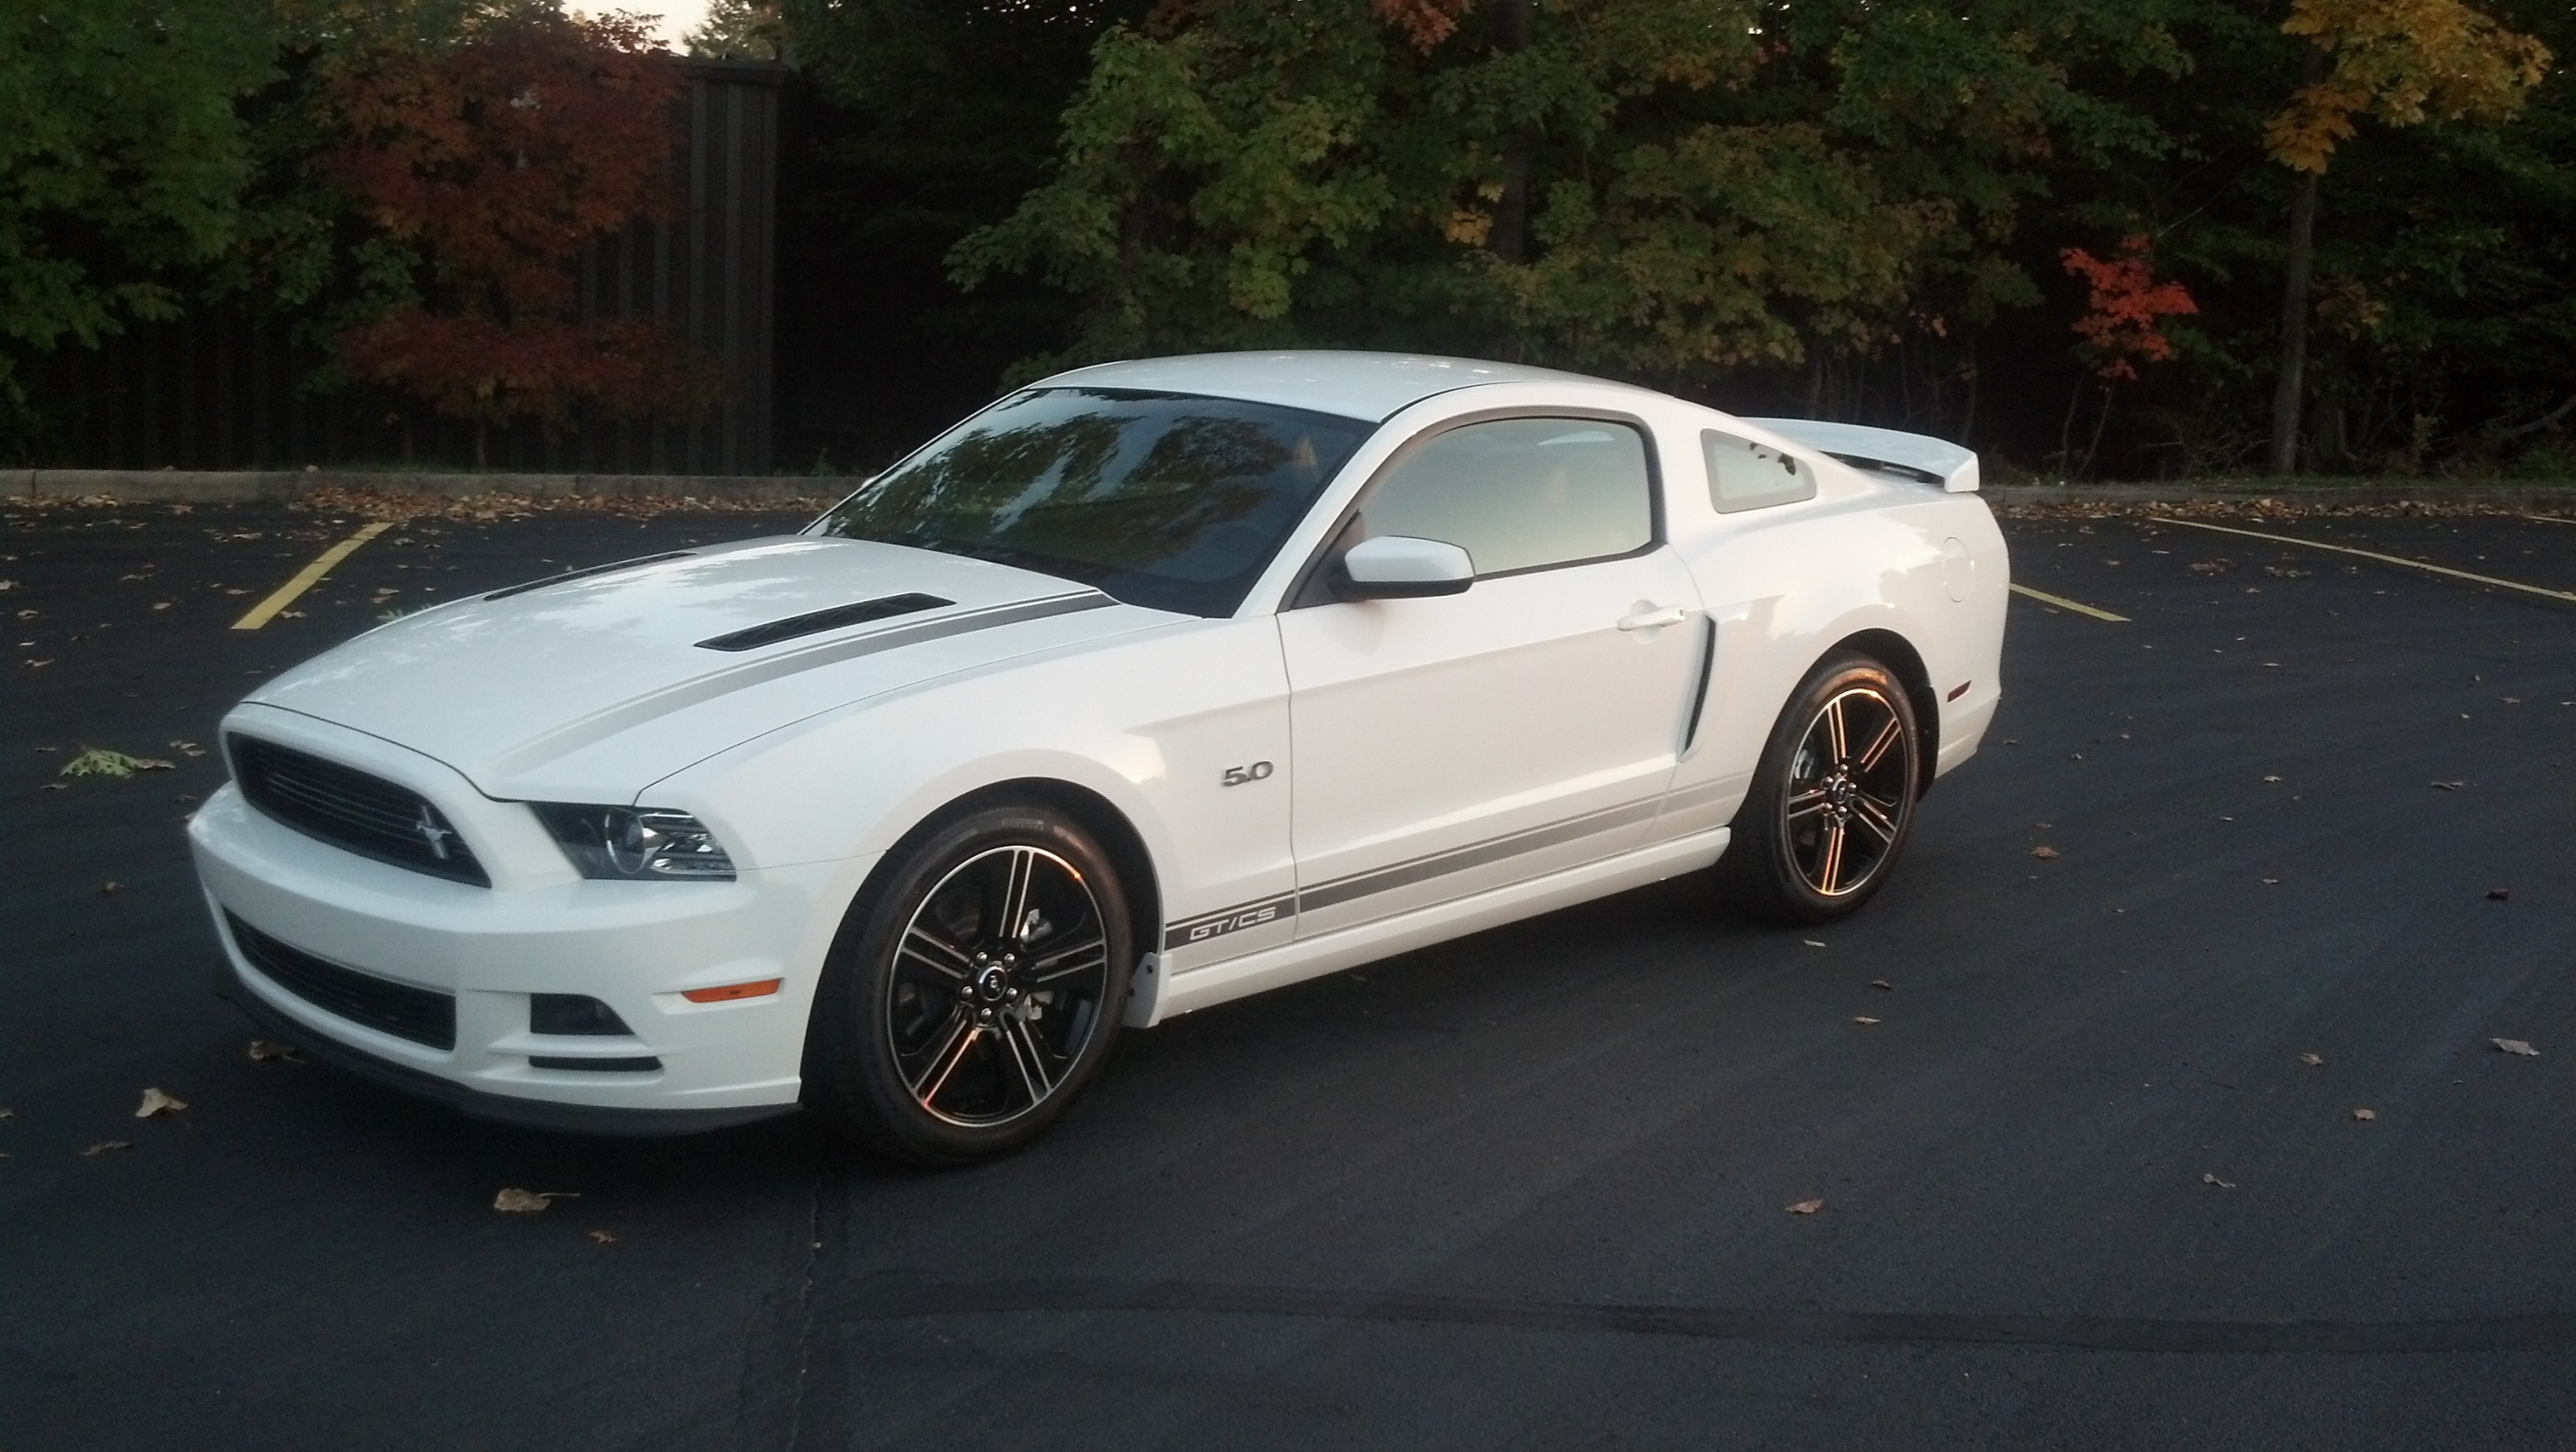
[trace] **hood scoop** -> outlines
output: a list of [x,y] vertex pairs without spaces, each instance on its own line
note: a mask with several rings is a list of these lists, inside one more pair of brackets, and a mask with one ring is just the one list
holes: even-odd
[[902,615],[951,606],[955,601],[923,593],[905,593],[802,613],[697,641],[698,648],[729,652],[745,651],[800,637]]

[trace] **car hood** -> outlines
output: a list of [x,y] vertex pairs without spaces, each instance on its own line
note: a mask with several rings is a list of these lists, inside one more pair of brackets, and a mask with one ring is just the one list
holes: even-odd
[[1177,616],[1120,604],[1084,585],[1009,566],[863,540],[797,537],[711,547],[526,585],[432,608],[384,625],[293,668],[255,691],[246,704],[287,710],[384,738],[449,764],[492,797],[593,799],[605,786],[629,793],[718,751],[813,714],[960,670],[1176,620]]

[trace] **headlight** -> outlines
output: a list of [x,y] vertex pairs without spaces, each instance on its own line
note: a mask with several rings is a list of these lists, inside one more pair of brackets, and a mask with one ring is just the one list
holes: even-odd
[[657,809],[581,804],[529,803],[584,878],[614,880],[735,880],[736,873],[730,857],[704,825],[687,813]]

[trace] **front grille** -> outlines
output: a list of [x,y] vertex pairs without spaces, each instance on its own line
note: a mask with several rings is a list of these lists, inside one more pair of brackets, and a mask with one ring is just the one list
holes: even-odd
[[234,733],[227,742],[237,782],[251,805],[282,823],[362,856],[452,880],[488,888],[489,878],[470,849],[435,806],[414,791],[378,777],[272,742]]
[[454,996],[387,980],[324,961],[267,935],[227,911],[226,924],[243,957],[264,976],[312,1005],[336,1016],[397,1037],[442,1050],[453,1050],[456,1041]]

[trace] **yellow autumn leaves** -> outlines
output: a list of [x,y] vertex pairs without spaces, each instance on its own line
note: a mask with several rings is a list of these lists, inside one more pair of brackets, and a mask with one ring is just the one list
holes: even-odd
[[2510,116],[2548,72],[2553,56],[2540,40],[2511,30],[2457,0],[2295,0],[2283,32],[2305,37],[2332,59],[2325,77],[2301,87],[2266,126],[2265,144],[2272,157],[2298,172],[2323,173],[2338,144],[2355,136],[2357,118],[2367,113],[2394,127],[2429,120],[2500,120]]

